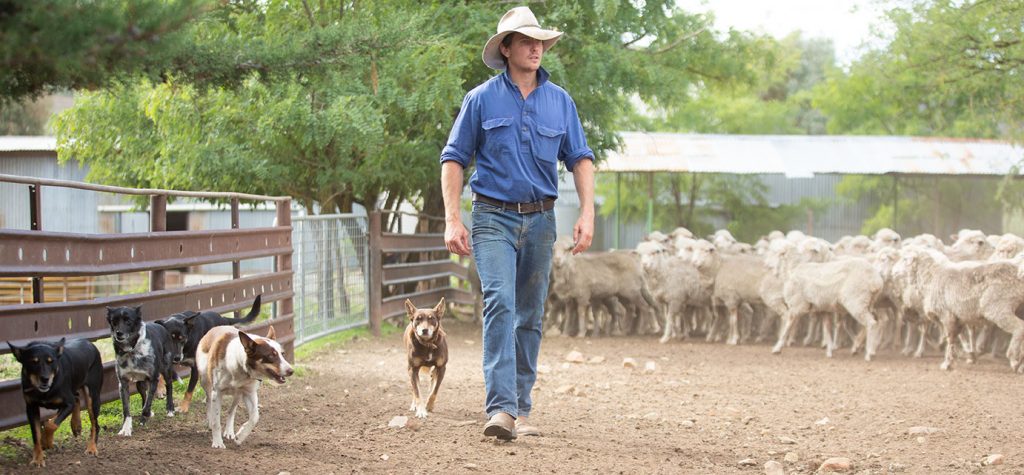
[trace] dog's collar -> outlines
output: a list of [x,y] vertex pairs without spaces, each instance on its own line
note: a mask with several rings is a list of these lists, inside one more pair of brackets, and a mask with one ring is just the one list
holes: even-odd
[[434,335],[429,341],[425,341],[420,339],[419,335],[414,333],[414,340],[420,345],[430,349],[431,350],[437,350],[436,342],[438,333],[435,331]]

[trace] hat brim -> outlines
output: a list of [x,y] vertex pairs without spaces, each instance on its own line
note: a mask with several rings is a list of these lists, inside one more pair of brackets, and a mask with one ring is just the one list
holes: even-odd
[[535,39],[541,40],[543,44],[543,49],[545,52],[553,46],[561,37],[563,32],[543,29],[538,27],[526,26],[512,30],[501,32],[494,35],[487,41],[483,50],[482,57],[484,64],[493,69],[498,70],[505,70],[506,66],[500,51],[500,45],[503,39],[510,34],[518,32]]

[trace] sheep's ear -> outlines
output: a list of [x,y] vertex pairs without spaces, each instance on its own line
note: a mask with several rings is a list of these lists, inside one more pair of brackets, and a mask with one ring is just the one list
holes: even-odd
[[410,320],[412,320],[413,317],[417,309],[409,299],[406,299],[404,303]]
[[439,319],[443,317],[445,313],[446,307],[445,303],[445,299],[446,298],[442,297],[439,302],[434,308],[434,312]]

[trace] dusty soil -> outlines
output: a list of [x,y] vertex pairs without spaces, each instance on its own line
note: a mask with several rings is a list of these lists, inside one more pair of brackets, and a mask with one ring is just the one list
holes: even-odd
[[[116,436],[117,427],[103,427],[99,458],[83,456],[84,439],[70,440],[48,453],[46,473],[342,473],[509,472],[546,473],[764,473],[765,461],[781,462],[788,473],[811,473],[828,457],[849,457],[856,473],[1023,473],[1024,465],[1024,380],[1002,362],[984,358],[974,366],[959,365],[953,372],[940,372],[938,354],[917,361],[894,354],[882,354],[871,364],[842,352],[829,361],[819,349],[787,348],[781,356],[770,356],[768,346],[730,346],[681,341],[660,346],[653,337],[598,339],[545,338],[540,362],[551,369],[538,380],[533,418],[546,435],[507,443],[484,439],[479,329],[464,325],[449,326],[451,361],[435,412],[417,428],[387,428],[392,416],[411,416],[401,335],[355,342],[306,362],[308,374],[279,387],[267,385],[261,391],[261,419],[256,430],[244,446],[212,450],[201,401],[186,415],[167,420],[161,415],[129,439]],[[564,364],[565,355],[576,348],[589,358],[604,357],[604,363]],[[982,466],[981,461],[990,454],[1004,454],[1006,462],[998,466]],[[911,435],[909,429],[920,425],[939,430],[929,435]],[[0,467],[4,472],[33,473],[25,465]],[[623,368],[623,357],[636,358],[638,369]],[[657,366],[652,374],[643,374],[648,360]],[[753,459],[753,466],[740,465],[743,459]]]

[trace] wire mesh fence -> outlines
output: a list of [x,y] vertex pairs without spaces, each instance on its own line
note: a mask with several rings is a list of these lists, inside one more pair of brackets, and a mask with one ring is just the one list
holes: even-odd
[[293,285],[295,290],[294,303],[296,346],[331,333],[367,324],[369,320],[367,300],[369,280],[368,275],[368,256],[367,217],[354,215],[320,215],[293,217]]

